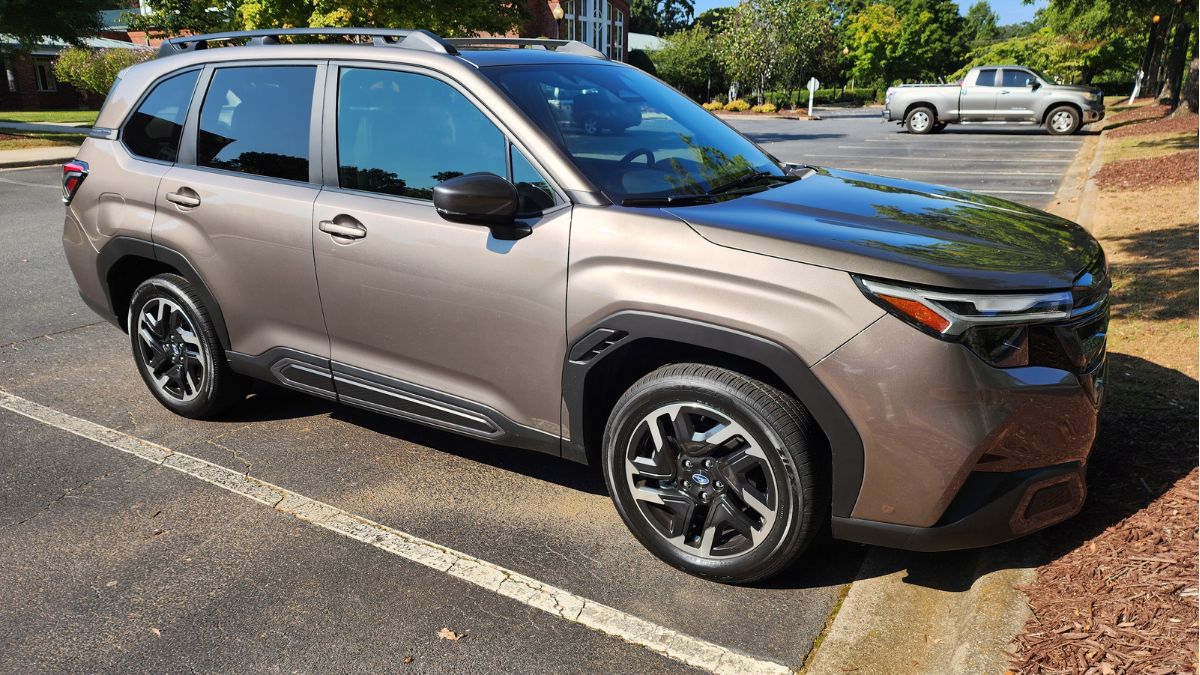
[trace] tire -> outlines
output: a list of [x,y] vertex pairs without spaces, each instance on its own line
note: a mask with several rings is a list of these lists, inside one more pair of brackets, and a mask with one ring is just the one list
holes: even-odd
[[199,297],[184,278],[173,274],[162,274],[144,281],[134,292],[129,305],[128,326],[134,361],[148,389],[166,408],[181,416],[197,419],[211,418],[244,399],[249,387],[249,380],[230,369],[208,312]]
[[658,558],[682,571],[719,582],[745,584],[771,577],[793,564],[811,543],[825,521],[828,507],[827,486],[817,479],[815,449],[816,426],[800,402],[773,387],[730,370],[699,364],[675,364],[660,368],[635,382],[616,403],[606,425],[602,450],[605,481],[621,518],[637,539]]
[[905,127],[909,133],[921,135],[931,133],[934,129],[937,123],[936,114],[930,107],[920,106],[912,109],[906,114],[904,122]]
[[602,130],[599,119],[595,114],[587,114],[582,118],[580,126],[586,135],[601,135]]
[[934,133],[938,133],[944,130],[948,125],[948,123],[942,122],[938,122],[934,127],[932,131]]
[[1045,120],[1046,129],[1052,135],[1070,135],[1076,133],[1081,127],[1080,113],[1070,106],[1058,106],[1047,113]]

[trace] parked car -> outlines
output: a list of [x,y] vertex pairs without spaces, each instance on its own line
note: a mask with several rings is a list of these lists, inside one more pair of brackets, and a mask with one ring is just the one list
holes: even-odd
[[[1085,499],[1084,470],[1104,393],[1109,284],[1103,250],[1085,230],[1063,219],[1006,201],[927,184],[780,162],[666,84],[577,43],[509,40],[440,38],[427,32],[378,29],[290,29],[168,39],[159,58],[122,71],[77,158],[64,167],[64,249],[85,303],[128,333],[134,363],[152,395],[177,415],[207,419],[242,401],[252,378],[467,436],[597,466],[626,526],[652,553],[678,568],[719,581],[745,584],[791,566],[828,524],[839,539],[930,551],[985,545],[1018,537],[1074,515]],[[637,125],[598,139],[564,129],[549,99],[582,89],[638,99],[648,112]],[[378,37],[372,44],[274,44],[284,35],[333,33]],[[212,48],[236,37],[251,45]]]
[[629,100],[619,97],[617,93],[604,90],[591,89],[582,92],[574,98],[572,109],[572,120],[578,128],[591,135],[601,134],[605,131],[620,132],[641,123],[641,111],[640,102],[637,98],[626,95]]
[[1075,85],[1061,85],[1032,69],[1019,66],[982,66],[971,69],[961,82],[949,85],[909,84],[887,89],[883,119],[900,123],[911,133],[924,134],[939,131],[949,124],[1005,124],[1044,125],[1049,133],[1056,135],[1069,135],[1078,131],[1083,125],[1104,119],[1105,111],[1102,92],[1094,87]]

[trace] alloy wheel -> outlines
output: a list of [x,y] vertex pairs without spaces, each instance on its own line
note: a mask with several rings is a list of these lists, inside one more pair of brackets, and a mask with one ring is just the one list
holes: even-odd
[[644,417],[632,432],[625,454],[626,481],[637,509],[658,534],[675,547],[693,555],[716,560],[732,558],[752,551],[771,533],[780,505],[780,485],[759,441],[746,429],[726,415],[700,403],[662,405]]
[[1071,113],[1065,110],[1061,110],[1054,113],[1051,118],[1051,126],[1056,132],[1064,133],[1070,130],[1074,124],[1074,119]]
[[913,131],[920,132],[925,130],[930,124],[930,116],[925,111],[916,111],[910,119],[910,126]]
[[150,380],[159,392],[176,401],[187,402],[196,398],[202,390],[207,373],[206,362],[203,346],[189,318],[180,306],[169,298],[155,297],[147,301],[138,312],[136,345],[138,353],[150,376]]

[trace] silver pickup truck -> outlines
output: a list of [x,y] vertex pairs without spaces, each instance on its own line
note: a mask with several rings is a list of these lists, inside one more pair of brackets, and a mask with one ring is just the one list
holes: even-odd
[[1105,113],[1102,92],[1094,87],[1075,85],[1060,85],[1033,69],[1019,66],[982,66],[971,69],[961,83],[946,85],[908,84],[889,88],[886,93],[883,120],[902,123],[910,133],[923,134],[939,131],[948,124],[956,123],[1044,125],[1051,135],[1072,135],[1085,124],[1101,120]]

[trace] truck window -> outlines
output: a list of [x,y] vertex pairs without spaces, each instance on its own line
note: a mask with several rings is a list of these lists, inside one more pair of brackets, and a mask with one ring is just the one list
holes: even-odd
[[995,79],[996,69],[981,69],[978,74],[975,82],[975,86],[996,86]]
[[1024,87],[1026,84],[1034,79],[1032,74],[1023,70],[1018,70],[1006,69],[1003,73],[1003,87]]

